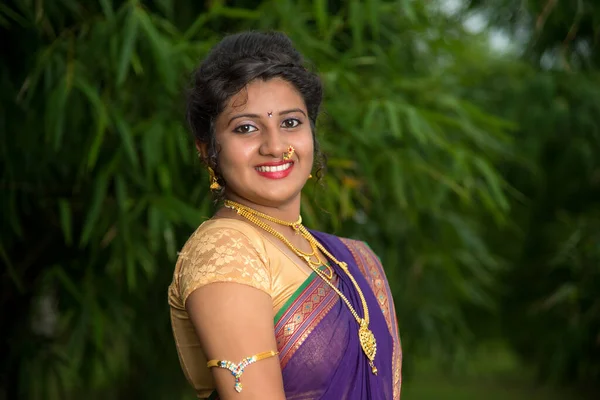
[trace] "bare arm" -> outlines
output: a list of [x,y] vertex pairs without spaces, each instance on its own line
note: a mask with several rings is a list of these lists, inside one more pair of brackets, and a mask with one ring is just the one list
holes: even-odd
[[[237,364],[244,358],[263,352],[277,349],[274,331],[272,301],[268,294],[258,289],[240,283],[214,283],[199,288],[190,294],[186,302],[186,308],[208,359],[229,360]],[[239,394],[234,388],[234,378],[228,369],[215,367],[211,369],[220,399],[225,400],[245,400],[252,399],[275,400],[285,400],[281,370],[278,357],[274,356],[257,362],[246,367],[241,377],[243,389]]]

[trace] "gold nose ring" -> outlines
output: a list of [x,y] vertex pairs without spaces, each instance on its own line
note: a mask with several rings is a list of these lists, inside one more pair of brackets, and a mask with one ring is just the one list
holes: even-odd
[[283,160],[290,160],[295,152],[295,150],[293,146],[289,146],[286,152],[283,153]]

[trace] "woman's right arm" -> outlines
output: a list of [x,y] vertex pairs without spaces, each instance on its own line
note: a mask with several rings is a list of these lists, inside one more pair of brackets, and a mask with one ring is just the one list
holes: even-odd
[[[260,353],[277,349],[273,322],[272,299],[267,293],[256,288],[240,283],[220,282],[203,286],[195,290],[187,297],[186,306],[190,319],[199,338],[207,359],[228,360],[237,364],[244,358]],[[238,393],[234,388],[235,379],[231,372],[225,368],[215,367],[211,368],[220,400],[245,400],[252,399],[275,400],[285,400],[281,370],[278,356],[276,355],[246,366],[241,377],[242,391]]]

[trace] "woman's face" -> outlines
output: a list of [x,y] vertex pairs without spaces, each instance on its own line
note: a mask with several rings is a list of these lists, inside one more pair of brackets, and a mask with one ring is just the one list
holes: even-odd
[[[281,207],[300,199],[300,193],[310,174],[313,163],[313,139],[306,106],[302,97],[293,85],[282,79],[275,78],[267,81],[259,80],[251,82],[246,88],[231,98],[225,109],[216,120],[216,140],[219,148],[218,161],[219,170],[226,183],[225,196],[230,199],[267,207]],[[283,156],[291,145],[295,150],[290,160],[284,160]]]

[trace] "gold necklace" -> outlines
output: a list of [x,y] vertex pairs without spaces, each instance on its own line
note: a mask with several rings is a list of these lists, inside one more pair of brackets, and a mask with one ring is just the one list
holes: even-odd
[[[277,219],[235,202],[229,200],[225,200],[224,205],[228,208],[234,209],[237,213],[256,225],[279,239],[299,257],[305,260],[305,261],[313,271],[322,266],[327,267],[325,272],[318,270],[330,281],[333,277],[333,269],[321,259],[317,251],[317,246],[313,242],[309,241],[311,248],[311,253],[307,253],[302,251],[296,247],[283,235],[267,224],[257,218],[257,216],[282,225],[290,227],[299,233],[299,230],[302,225],[301,215],[296,222],[289,222]],[[316,262],[311,259],[312,255],[316,258]]]
[[[240,215],[259,227],[281,240],[293,251],[307,262],[310,268],[333,289],[347,306],[359,325],[359,340],[363,351],[367,357],[373,373],[377,376],[377,369],[373,362],[375,358],[377,348],[375,336],[369,328],[369,312],[367,303],[363,293],[355,279],[349,271],[346,263],[338,260],[314,238],[306,228],[302,224],[302,219],[300,215],[296,222],[285,221],[275,218],[246,206],[230,200],[225,200],[224,205],[228,208],[235,210]],[[348,276],[358,292],[362,304],[364,317],[365,318],[361,318],[345,295],[334,285],[330,281],[334,272],[330,269],[330,276],[324,274],[308,256],[302,256],[303,252],[298,249],[282,234],[256,217],[260,217],[267,220],[281,225],[290,227],[300,234],[310,243],[311,247],[319,262],[322,262],[316,250],[318,249],[339,266]]]

